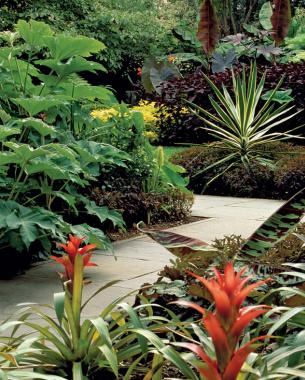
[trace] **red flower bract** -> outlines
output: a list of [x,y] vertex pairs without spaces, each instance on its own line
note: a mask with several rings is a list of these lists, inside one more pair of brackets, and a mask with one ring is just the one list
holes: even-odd
[[207,311],[198,305],[187,301],[177,301],[176,303],[184,306],[188,306],[203,314],[202,321],[215,347],[216,361],[208,357],[200,346],[193,344],[184,344],[183,346],[191,350],[200,357],[207,367],[207,369],[197,368],[205,380],[210,380],[220,379],[225,380],[236,380],[242,366],[250,352],[254,351],[253,342],[267,338],[266,336],[256,338],[243,346],[237,349],[240,337],[243,331],[253,320],[266,312],[270,307],[263,305],[240,307],[246,298],[253,290],[261,285],[266,283],[269,279],[248,285],[247,284],[251,277],[241,277],[247,268],[235,273],[232,263],[228,263],[222,275],[217,269],[214,269],[215,277],[211,279],[206,279],[191,272],[187,273],[194,277],[207,288],[215,304],[215,311],[212,313]]
[[60,257],[52,256],[50,257],[60,264],[65,267],[65,274],[66,280],[73,280],[74,270],[74,263],[76,255],[81,255],[83,258],[83,267],[90,266],[97,266],[97,264],[90,262],[91,254],[92,256],[92,251],[96,248],[96,244],[90,244],[80,247],[85,238],[80,238],[76,236],[69,235],[69,240],[66,244],[58,243],[57,246],[63,248],[67,254]]

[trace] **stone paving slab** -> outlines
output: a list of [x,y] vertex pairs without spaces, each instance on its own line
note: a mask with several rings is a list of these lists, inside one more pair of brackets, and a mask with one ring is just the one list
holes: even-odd
[[[122,281],[100,293],[88,306],[85,311],[85,316],[96,316],[101,309],[117,298],[139,288],[144,283],[155,281],[157,274],[173,257],[168,251],[146,236],[141,236],[114,243],[115,260],[111,252],[97,252],[92,259],[100,266],[88,269],[86,273],[93,283],[85,287],[85,299],[100,287],[109,281],[117,279]],[[250,236],[257,227],[283,203],[281,201],[211,196],[197,196],[193,209],[193,215],[209,218],[193,223],[172,228],[171,231],[210,242],[217,238],[221,238],[226,235],[236,234],[245,237]],[[56,272],[62,270],[58,264],[51,262],[36,265],[24,274],[8,281],[0,281],[0,319],[4,319],[12,312],[16,310],[15,305],[22,302],[52,303],[53,293],[61,291],[61,285]],[[131,303],[133,298],[129,297]]]
[[196,196],[192,212],[193,216],[224,218],[228,218],[252,220],[258,220],[265,219],[280,207],[283,203],[282,201],[274,200],[256,199],[234,198],[230,197]]

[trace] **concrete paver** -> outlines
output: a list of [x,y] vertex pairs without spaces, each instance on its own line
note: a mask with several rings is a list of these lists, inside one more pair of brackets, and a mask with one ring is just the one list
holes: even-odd
[[[97,252],[94,256],[94,261],[100,266],[87,269],[86,274],[92,282],[85,287],[85,298],[109,281],[117,279],[122,281],[98,295],[85,309],[85,316],[95,316],[107,305],[115,299],[122,296],[139,287],[144,283],[151,282],[157,278],[157,274],[173,257],[169,252],[146,236],[138,237],[114,243],[114,249],[116,261],[110,252]],[[212,196],[197,196],[193,208],[193,215],[207,218],[197,222],[172,228],[171,231],[210,242],[217,238],[221,238],[226,235],[236,234],[245,237],[250,236],[257,227],[283,203],[281,201]],[[25,302],[52,303],[53,293],[61,291],[61,285],[56,272],[61,271],[61,267],[55,263],[47,262],[32,268],[24,274],[8,281],[0,281],[0,320],[5,318],[13,312],[16,304]],[[132,296],[127,299],[132,300]]]

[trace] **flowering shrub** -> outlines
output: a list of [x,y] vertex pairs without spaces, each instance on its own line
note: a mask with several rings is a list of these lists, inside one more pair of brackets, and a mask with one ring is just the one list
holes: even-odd
[[128,114],[128,111],[133,112],[140,112],[143,116],[144,121],[145,125],[144,136],[148,138],[152,143],[158,139],[158,134],[156,124],[158,119],[157,114],[158,108],[155,102],[144,101],[140,101],[138,105],[126,110],[125,114],[121,112],[115,108],[102,109],[98,110],[93,110],[91,114],[94,118],[97,118],[104,122],[110,121],[113,117],[123,116]]
[[246,298],[253,290],[261,285],[265,284],[268,280],[259,281],[248,285],[249,277],[242,278],[246,268],[236,273],[233,267],[233,263],[228,263],[222,275],[217,269],[214,269],[215,277],[209,280],[199,276],[191,272],[187,272],[197,279],[208,291],[215,304],[215,311],[211,313],[195,303],[187,301],[178,301],[175,303],[185,306],[191,307],[203,315],[203,322],[204,326],[211,338],[215,349],[216,360],[207,355],[201,346],[193,343],[183,343],[179,345],[192,351],[199,356],[203,363],[198,368],[198,370],[205,380],[235,380],[248,356],[255,349],[254,342],[268,338],[264,336],[257,337],[242,346],[239,346],[240,338],[244,329],[257,317],[267,312],[269,307],[265,305],[249,306],[241,307]]

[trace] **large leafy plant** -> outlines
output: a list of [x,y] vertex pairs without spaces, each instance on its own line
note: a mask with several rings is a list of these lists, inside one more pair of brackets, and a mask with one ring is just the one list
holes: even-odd
[[91,109],[97,105],[112,104],[115,100],[113,94],[103,86],[92,86],[81,77],[80,73],[104,70],[103,66],[89,60],[88,57],[104,48],[103,44],[93,39],[79,36],[74,37],[62,34],[56,34],[44,23],[33,21],[27,22],[20,20],[14,33],[8,32],[1,35],[7,45],[0,48],[1,67],[0,72],[1,87],[0,116],[2,123],[0,134],[1,151],[0,155],[1,189],[0,195],[2,212],[2,219],[0,227],[0,246],[2,251],[9,246],[20,252],[29,249],[30,245],[36,241],[40,242],[45,252],[51,249],[50,238],[56,236],[62,238],[63,234],[73,230],[85,234],[96,242],[101,247],[108,243],[101,229],[89,228],[83,215],[90,214],[94,219],[95,226],[99,226],[109,218],[114,224],[122,226],[122,220],[119,214],[104,207],[99,207],[89,199],[87,189],[100,175],[104,164],[123,165],[128,156],[123,152],[107,144],[95,141],[90,131],[95,128],[96,121],[90,115]]

